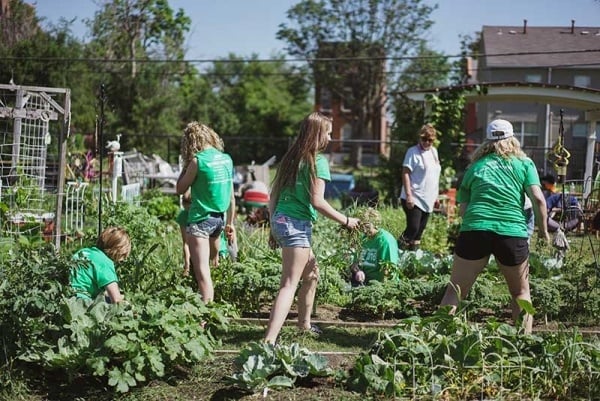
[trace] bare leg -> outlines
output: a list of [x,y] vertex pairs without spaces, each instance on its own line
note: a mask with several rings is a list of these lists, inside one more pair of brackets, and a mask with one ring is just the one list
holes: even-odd
[[489,256],[483,258],[478,260],[467,260],[460,257],[455,254],[453,264],[449,285],[447,287],[443,298],[441,302],[441,306],[450,305],[452,306],[452,313],[454,313],[459,303],[459,292],[461,300],[465,298],[478,276],[488,263]]
[[183,273],[185,276],[189,275],[190,267],[190,252],[187,237],[186,227],[184,226],[180,226],[180,228],[183,246],[182,245],[183,253]]
[[274,343],[288,314],[291,307],[298,284],[302,275],[310,261],[312,253],[310,248],[296,248],[284,247],[282,250],[282,274],[280,282],[280,288],[273,304],[267,329],[265,336],[265,342]]
[[302,283],[298,295],[298,300],[297,304],[298,308],[298,327],[301,329],[311,329],[311,315],[314,303],[319,276],[319,271],[314,254],[311,251],[308,263],[306,265],[302,277]]
[[[520,299],[531,302],[531,299],[529,283],[529,268],[528,259],[519,265],[515,266],[505,266],[498,263],[500,271],[504,276],[508,286],[512,299],[511,305],[512,309],[512,319],[516,322],[521,312],[521,309],[516,301]],[[533,318],[530,314],[525,314],[523,322],[524,332],[528,334],[532,332]]]
[[213,301],[214,295],[214,290],[210,272],[209,258],[210,252],[209,239],[196,237],[192,235],[188,235],[188,240],[194,272],[198,285],[199,291],[205,303],[209,303]]

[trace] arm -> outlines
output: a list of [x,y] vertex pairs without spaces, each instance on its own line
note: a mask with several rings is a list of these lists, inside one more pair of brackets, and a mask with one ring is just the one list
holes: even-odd
[[412,194],[411,182],[410,175],[411,171],[408,167],[404,166],[403,166],[402,170],[401,175],[402,184],[406,194],[406,201],[408,208],[412,209],[414,206],[414,202]]
[[190,187],[194,181],[196,177],[198,166],[195,157],[188,165],[187,167],[183,169],[177,181],[176,188],[177,194],[183,195]]
[[[272,189],[269,198],[268,210],[269,214],[269,219],[273,218],[278,199],[279,194],[278,193],[276,194]],[[270,249],[275,249],[279,246],[278,245],[275,239],[271,230],[269,230],[269,237],[268,241]]]
[[366,278],[364,271],[362,271],[360,264],[360,256],[359,258],[360,251],[355,251],[355,253],[353,256],[353,261],[350,267],[350,280],[352,285],[363,284]]
[[342,225],[352,229],[356,228],[358,226],[359,220],[348,216],[334,209],[324,198],[325,186],[325,180],[319,178],[315,178],[311,186],[311,204],[317,211],[326,217],[337,222]]
[[119,287],[117,282],[112,282],[105,287],[105,289],[112,303],[118,303],[124,300],[124,298],[120,291]]
[[232,188],[229,208],[227,209],[226,216],[226,220],[227,224],[225,228],[227,239],[231,241],[234,237],[235,226],[234,223],[236,216],[235,210],[236,210],[235,194],[233,188],[233,182],[232,184]]
[[468,207],[468,203],[466,202],[464,202],[459,204],[459,217],[463,217]]
[[268,206],[269,216],[273,216],[276,208],[278,199],[277,200],[276,195],[272,190],[269,197],[269,202]]
[[540,187],[536,185],[532,185],[527,187],[526,188],[526,192],[532,203],[534,213],[534,217],[536,222],[538,226],[538,236],[543,239],[549,242],[550,238],[547,229],[547,221],[548,217],[546,203],[545,199]]

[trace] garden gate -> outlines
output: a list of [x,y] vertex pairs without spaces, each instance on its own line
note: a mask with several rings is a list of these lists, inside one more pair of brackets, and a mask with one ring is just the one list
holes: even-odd
[[0,203],[9,208],[0,214],[0,226],[5,233],[22,233],[39,231],[44,220],[53,219],[53,231],[50,236],[60,248],[66,162],[67,141],[70,131],[70,89],[15,85],[11,83],[7,85],[0,84],[0,183]]

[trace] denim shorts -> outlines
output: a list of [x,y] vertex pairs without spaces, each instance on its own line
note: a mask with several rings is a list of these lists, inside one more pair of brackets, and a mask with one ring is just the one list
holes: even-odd
[[312,230],[312,222],[308,220],[301,220],[290,217],[280,213],[277,211],[271,219],[271,232],[280,247],[299,248],[311,248]]
[[210,214],[208,218],[199,222],[193,223],[188,224],[186,228],[186,232],[191,235],[195,237],[208,239],[209,237],[214,238],[219,237],[224,227],[224,218],[223,214],[212,213],[214,214]]

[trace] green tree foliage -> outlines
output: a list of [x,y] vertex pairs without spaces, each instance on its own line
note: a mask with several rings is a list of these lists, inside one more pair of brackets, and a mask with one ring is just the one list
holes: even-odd
[[[139,71],[138,61],[153,58],[159,58],[173,60],[182,60],[184,55],[184,38],[191,21],[180,8],[175,14],[169,5],[168,0],[104,0],[101,4],[101,8],[95,14],[94,19],[88,22],[91,31],[92,39],[91,47],[94,52],[108,60],[122,60],[129,67],[130,78],[135,78]],[[121,70],[124,65],[115,62],[114,68]]]
[[395,86],[391,93],[392,110],[395,117],[392,129],[394,139],[411,143],[417,141],[416,133],[423,123],[424,116],[422,106],[400,94],[406,91],[445,87],[448,83],[449,75],[452,67],[446,56],[427,47],[425,43],[420,43],[416,59],[412,59],[400,74],[395,82]]
[[467,62],[467,58],[470,57],[476,61],[482,44],[481,39],[481,32],[476,32],[470,35],[461,35],[460,40],[461,56],[454,64],[453,68],[454,72],[452,75],[452,80],[453,84],[461,84],[469,82],[472,76],[472,71],[469,70],[469,66]]
[[[406,56],[414,54],[423,36],[433,24],[428,15],[437,7],[425,5],[421,0],[332,0],[324,1],[302,0],[287,11],[288,24],[281,24],[276,37],[287,42],[287,51],[292,55],[306,58],[311,66],[315,80],[321,86],[330,90],[335,97],[341,99],[355,117],[352,128],[353,139],[369,139],[371,130],[371,121],[383,111],[386,89],[396,78],[394,71],[399,70],[406,64]],[[361,148],[355,145],[352,154],[352,164],[360,164]]]
[[[236,162],[246,163],[254,160],[260,164],[274,155],[281,157],[288,148],[288,138],[296,134],[298,123],[311,109],[311,104],[308,100],[310,86],[306,69],[287,64],[281,55],[274,57],[270,62],[258,62],[257,54],[247,58],[230,54],[228,58],[215,62],[205,75],[209,85],[211,98],[216,101],[216,107],[205,101],[201,108],[205,120],[220,134],[226,139],[226,148]],[[204,100],[198,99],[194,104],[200,104]],[[202,91],[193,97],[204,95]]]
[[466,102],[463,89],[449,90],[436,95],[427,96],[427,101],[431,106],[432,110],[427,119],[437,128],[439,141],[438,150],[441,164],[443,169],[446,167],[459,168],[466,166],[459,166],[462,160],[461,156],[462,146],[465,141],[465,134],[463,131],[464,118]]
[[10,49],[18,43],[24,40],[32,38],[39,30],[38,24],[39,20],[35,14],[34,8],[20,0],[9,0],[5,12],[0,14],[0,50]]
[[390,92],[390,99],[391,111],[395,117],[392,126],[392,144],[389,158],[382,158],[381,163],[383,172],[378,178],[387,194],[386,199],[394,204],[400,194],[401,184],[400,176],[404,154],[409,146],[413,145],[417,139],[417,133],[424,121],[424,110],[421,104],[411,100],[401,93],[406,91],[433,88],[447,85],[451,68],[446,56],[427,47],[425,43],[421,43],[418,48],[417,57],[411,59],[393,84],[393,88]]
[[178,88],[186,69],[185,64],[173,61],[183,61],[185,32],[189,30],[190,20],[181,9],[174,13],[167,0],[105,0],[89,24],[92,39],[88,46],[89,57],[101,58],[102,62],[96,63],[99,82],[106,83],[107,111],[107,125],[105,130],[108,135],[125,134],[123,140],[125,148],[137,147],[142,150],[160,153],[165,151],[166,141],[158,139],[156,134],[175,133],[181,128],[177,108],[181,103]]
[[20,1],[14,0],[10,2],[9,13],[0,17],[0,74],[0,82],[5,83],[11,81],[17,85],[59,86],[64,83],[67,66],[65,62],[57,59],[62,56],[79,56],[81,47],[70,34],[67,26],[52,27],[46,32],[38,27],[39,21],[30,6]]
[[69,22],[63,20],[58,25],[41,28],[34,8],[20,0],[12,0],[9,4],[8,12],[0,17],[0,83],[12,82],[16,85],[71,88],[72,107],[72,132],[81,132],[93,130],[95,99],[89,95],[93,88],[93,82],[90,77],[87,63],[72,62],[84,56],[84,46],[71,34]]

